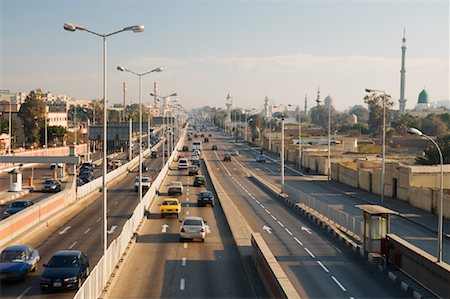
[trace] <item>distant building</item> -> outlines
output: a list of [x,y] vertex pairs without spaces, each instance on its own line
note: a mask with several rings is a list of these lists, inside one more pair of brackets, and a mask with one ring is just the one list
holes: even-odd
[[4,152],[9,148],[10,140],[9,134],[0,134],[0,152]]
[[157,117],[161,116],[161,112],[160,108],[159,108],[156,106],[150,105],[148,108],[148,110],[151,116],[153,117]]
[[67,116],[67,112],[55,112],[49,111],[47,117],[48,115],[48,126],[61,126],[65,128],[69,127],[68,126]]
[[420,93],[418,97],[418,99],[416,107],[412,110],[408,111],[408,114],[410,114],[417,117],[423,118],[430,114],[439,114],[450,113],[449,109],[448,109],[444,107],[432,107],[431,103],[430,102],[428,93],[424,88]]

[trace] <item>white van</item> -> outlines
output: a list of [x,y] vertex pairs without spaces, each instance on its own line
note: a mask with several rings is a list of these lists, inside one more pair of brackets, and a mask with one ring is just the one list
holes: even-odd
[[189,163],[188,164],[188,159],[186,158],[180,158],[178,161],[178,169],[188,169]]
[[202,150],[201,147],[201,141],[194,141],[193,144],[193,151],[197,150],[201,151]]

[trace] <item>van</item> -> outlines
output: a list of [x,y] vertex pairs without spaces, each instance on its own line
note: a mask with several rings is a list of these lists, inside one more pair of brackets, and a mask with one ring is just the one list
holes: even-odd
[[193,150],[197,150],[201,151],[201,149],[202,151],[201,146],[202,148],[201,143],[202,145],[201,141],[194,141],[193,144]]
[[179,171],[181,169],[188,169],[188,159],[186,158],[180,158],[178,162],[178,167]]

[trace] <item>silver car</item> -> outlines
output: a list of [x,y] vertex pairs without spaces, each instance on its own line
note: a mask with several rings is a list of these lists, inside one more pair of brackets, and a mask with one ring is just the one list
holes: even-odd
[[197,239],[201,239],[202,242],[206,241],[205,240],[207,227],[206,229],[206,221],[202,220],[204,219],[200,217],[189,216],[191,217],[186,217],[183,221],[179,221],[181,222],[180,233],[180,242],[182,242],[186,239],[191,239],[189,240]]

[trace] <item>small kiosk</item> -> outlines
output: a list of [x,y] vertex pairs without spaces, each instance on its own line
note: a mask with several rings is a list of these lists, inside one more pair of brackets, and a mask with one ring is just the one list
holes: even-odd
[[18,192],[22,191],[22,171],[17,169],[15,169],[9,172],[10,176],[10,180],[9,191],[12,192]]
[[390,215],[398,215],[398,212],[389,209],[382,206],[376,205],[367,205],[357,205],[356,207],[362,210],[364,215],[363,247],[364,251],[374,256],[379,256],[385,252],[386,240],[386,236],[390,231]]

